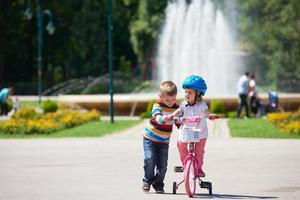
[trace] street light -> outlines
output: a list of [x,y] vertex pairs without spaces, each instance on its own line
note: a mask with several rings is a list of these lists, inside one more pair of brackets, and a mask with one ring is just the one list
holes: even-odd
[[112,32],[113,28],[112,21],[112,0],[108,0],[108,61],[110,78],[109,85],[110,101],[109,114],[110,112],[111,123],[115,122],[114,121],[114,110],[113,93],[113,60],[112,56],[113,52],[112,37]]
[[[55,30],[55,28],[52,21],[52,15],[50,10],[45,10],[41,11],[40,1],[36,0],[36,8],[37,28],[38,45],[37,50],[37,65],[38,71],[37,69],[38,77],[38,94],[39,98],[38,102],[40,107],[41,102],[42,82],[42,55],[43,35],[43,15],[47,15],[49,19],[48,25],[47,23],[46,30],[47,30],[49,34],[53,34]],[[28,3],[27,8],[24,13],[25,16],[29,21],[32,17],[32,5],[31,0],[29,0]]]

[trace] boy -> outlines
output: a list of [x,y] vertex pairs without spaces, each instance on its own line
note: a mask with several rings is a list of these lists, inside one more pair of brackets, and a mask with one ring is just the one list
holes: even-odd
[[147,193],[150,189],[151,184],[157,193],[164,193],[164,180],[167,168],[168,154],[169,142],[172,131],[174,121],[171,114],[178,108],[177,102],[176,104],[177,89],[176,85],[171,81],[164,81],[160,86],[160,91],[159,98],[153,106],[152,111],[152,115],[148,125],[145,127],[145,131],[143,135],[144,159],[144,174],[142,190]]

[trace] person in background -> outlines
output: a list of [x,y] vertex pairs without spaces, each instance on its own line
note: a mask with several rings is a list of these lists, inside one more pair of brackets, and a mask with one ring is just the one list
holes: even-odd
[[248,102],[249,86],[249,72],[246,72],[245,74],[240,77],[237,84],[239,99],[240,99],[239,104],[237,110],[237,118],[241,118],[241,114],[243,107],[245,107],[246,115],[247,118],[250,118],[249,108],[248,106]]
[[257,92],[255,79],[255,75],[253,74],[250,75],[249,88],[250,104],[251,112],[256,116],[258,112],[259,106],[260,106],[259,99]]
[[8,101],[10,98],[10,94],[11,96],[13,91],[12,87],[8,87],[10,88],[3,88],[0,92],[0,97],[1,111],[1,115],[0,113],[1,117],[2,115],[7,116],[8,112]]
[[20,102],[18,97],[16,97],[14,101],[13,106],[14,113],[17,112],[17,111],[20,106]]

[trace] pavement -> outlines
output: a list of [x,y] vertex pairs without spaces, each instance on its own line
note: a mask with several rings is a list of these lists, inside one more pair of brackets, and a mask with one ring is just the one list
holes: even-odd
[[[0,200],[119,200],[123,199],[142,200],[188,199],[182,184],[176,195],[172,194],[172,185],[173,181],[179,182],[182,178],[182,174],[173,172],[173,167],[179,164],[179,158],[176,147],[176,139],[178,132],[174,131],[170,145],[169,158],[169,168],[166,175],[165,184],[165,194],[157,194],[151,189],[149,193],[143,193],[141,189],[143,172],[143,159],[142,136],[143,129],[147,121],[125,131],[98,138],[35,139],[0,139]],[[227,126],[226,119],[221,119],[214,122],[209,122],[210,137],[207,141],[204,165],[204,170],[208,176],[204,179],[213,183],[213,195],[209,196],[207,190],[198,188],[195,198],[204,199],[300,199],[300,140],[294,139],[255,139],[231,138]]]

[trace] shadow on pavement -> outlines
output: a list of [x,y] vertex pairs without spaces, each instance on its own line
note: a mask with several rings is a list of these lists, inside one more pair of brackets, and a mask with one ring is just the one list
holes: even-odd
[[[194,198],[212,199],[216,198],[223,199],[272,199],[277,198],[279,197],[269,196],[257,196],[245,195],[241,195],[223,194],[211,194],[213,195],[205,194],[195,194]],[[169,193],[165,193],[163,194],[172,195],[187,195],[184,193],[175,193],[177,194]]]
[[244,195],[240,195],[224,194],[211,194],[213,195],[205,194],[196,194],[194,198],[207,198],[211,199],[215,198],[226,199],[272,199],[277,198],[279,197],[269,196],[258,196]]

